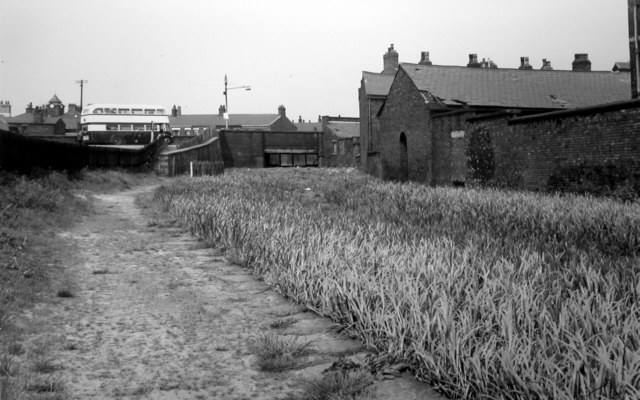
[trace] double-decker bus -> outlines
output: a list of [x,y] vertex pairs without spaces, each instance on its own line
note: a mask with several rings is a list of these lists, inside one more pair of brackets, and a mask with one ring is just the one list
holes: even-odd
[[171,130],[169,124],[169,116],[166,111],[165,107],[157,105],[107,104],[90,104],[83,109],[81,115],[79,140],[84,144],[134,145],[147,144],[161,137],[165,140],[171,141]]

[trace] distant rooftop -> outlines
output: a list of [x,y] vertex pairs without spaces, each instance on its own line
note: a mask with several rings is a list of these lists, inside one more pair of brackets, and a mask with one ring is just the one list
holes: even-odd
[[371,96],[384,96],[388,95],[390,89],[394,79],[395,75],[389,74],[375,73],[363,71],[363,78],[364,87],[366,95]]

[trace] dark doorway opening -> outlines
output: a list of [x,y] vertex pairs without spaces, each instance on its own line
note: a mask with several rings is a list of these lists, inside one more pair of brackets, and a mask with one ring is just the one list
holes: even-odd
[[409,177],[408,156],[408,150],[406,134],[403,131],[400,136],[400,164],[399,162],[400,168],[400,177],[399,177],[401,181],[407,181]]

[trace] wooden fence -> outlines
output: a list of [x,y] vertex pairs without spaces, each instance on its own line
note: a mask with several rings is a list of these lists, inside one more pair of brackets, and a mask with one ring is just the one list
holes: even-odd
[[155,161],[158,153],[161,149],[162,141],[158,139],[142,148],[137,149],[102,146],[88,146],[75,143],[61,142],[39,137],[30,137],[11,132],[2,131],[0,135],[0,165],[3,169],[27,173],[36,168],[59,170],[78,170],[86,167],[93,168],[124,168],[128,169],[151,168]]
[[224,164],[221,151],[219,137],[212,137],[201,144],[186,148],[163,152],[159,155],[155,170],[160,174],[168,176],[174,176],[192,173],[195,175],[215,175],[224,173]]

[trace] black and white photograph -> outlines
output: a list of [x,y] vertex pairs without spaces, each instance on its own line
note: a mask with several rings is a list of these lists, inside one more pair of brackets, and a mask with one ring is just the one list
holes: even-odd
[[640,0],[110,0],[1,0],[0,5],[0,400],[637,400],[640,389]]

